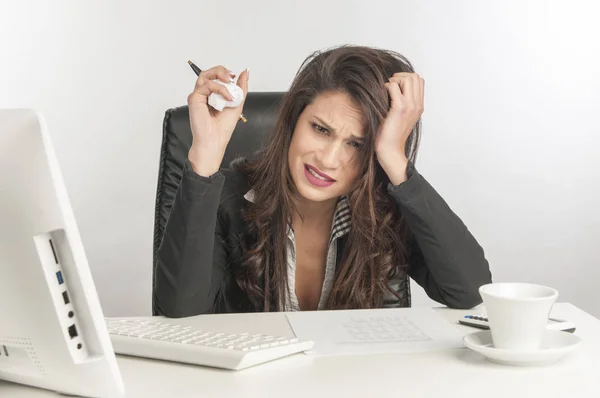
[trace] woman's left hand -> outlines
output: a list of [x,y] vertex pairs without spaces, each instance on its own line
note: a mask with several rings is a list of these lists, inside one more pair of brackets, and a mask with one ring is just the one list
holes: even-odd
[[375,151],[379,162],[393,185],[398,185],[407,180],[406,170],[408,163],[405,150],[406,141],[424,111],[424,80],[416,73],[399,72],[393,75],[385,85],[391,98],[391,104],[388,114],[383,122],[375,144]]

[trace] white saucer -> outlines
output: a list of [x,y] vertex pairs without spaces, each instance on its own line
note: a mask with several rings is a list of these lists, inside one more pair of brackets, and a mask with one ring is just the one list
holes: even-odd
[[573,334],[567,332],[551,330],[546,330],[543,337],[542,348],[536,351],[531,351],[500,349],[494,347],[492,341],[491,333],[488,329],[467,335],[463,339],[464,345],[472,350],[484,355],[491,362],[508,365],[527,366],[547,365],[555,362],[575,349],[580,345],[581,341],[579,337]]

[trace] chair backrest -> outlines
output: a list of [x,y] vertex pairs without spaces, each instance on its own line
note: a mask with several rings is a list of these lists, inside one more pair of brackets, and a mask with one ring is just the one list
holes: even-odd
[[[152,282],[154,286],[156,258],[157,251],[161,242],[165,225],[168,219],[171,207],[181,179],[183,166],[192,142],[192,135],[189,120],[189,110],[187,105],[167,110],[164,118],[155,208],[153,251],[153,275]],[[247,119],[247,123],[238,122],[226,151],[221,167],[227,167],[237,156],[250,156],[261,147],[267,134],[274,128],[283,92],[250,92],[245,102],[243,113]]]

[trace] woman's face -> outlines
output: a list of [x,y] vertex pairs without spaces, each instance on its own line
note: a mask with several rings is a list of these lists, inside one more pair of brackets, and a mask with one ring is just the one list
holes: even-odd
[[363,144],[363,117],[361,112],[352,102],[350,97],[344,93],[335,92],[319,94],[311,104],[306,107],[298,119],[291,141],[288,154],[288,164],[293,181],[298,191],[303,198],[316,202],[326,201],[347,194],[351,186],[358,176],[359,168],[358,160],[360,148]]

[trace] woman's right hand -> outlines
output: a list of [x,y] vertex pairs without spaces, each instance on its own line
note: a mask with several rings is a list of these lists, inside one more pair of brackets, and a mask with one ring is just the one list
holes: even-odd
[[223,66],[217,66],[201,72],[198,77],[193,91],[188,97],[188,104],[191,128],[193,136],[192,145],[188,153],[188,158],[195,172],[208,178],[219,170],[225,151],[242,112],[243,107],[248,91],[248,70],[241,72],[236,84],[241,87],[244,93],[244,99],[238,107],[232,108],[228,107],[219,112],[208,105],[208,97],[213,92],[220,94],[227,100],[233,100],[226,87],[211,80],[218,79],[229,84],[236,75]]

